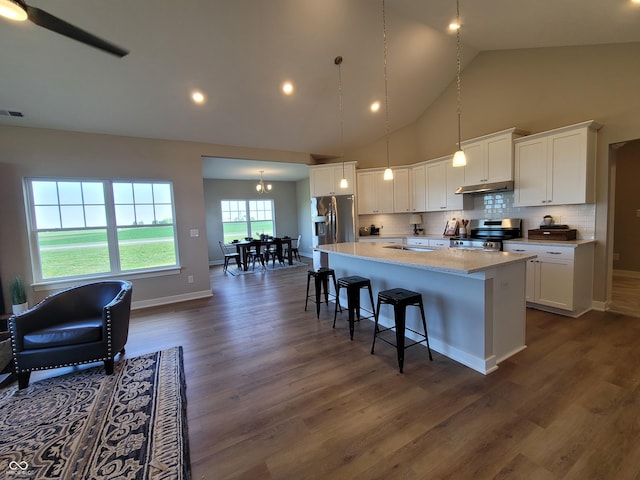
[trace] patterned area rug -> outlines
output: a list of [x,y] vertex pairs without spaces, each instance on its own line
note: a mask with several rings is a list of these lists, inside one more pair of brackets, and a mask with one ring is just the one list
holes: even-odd
[[157,479],[186,480],[190,479],[186,408],[186,388],[183,365],[182,346],[116,362],[114,375],[104,375],[104,367],[95,367],[32,383],[28,388],[18,391],[16,385],[0,391],[0,477],[8,479]]

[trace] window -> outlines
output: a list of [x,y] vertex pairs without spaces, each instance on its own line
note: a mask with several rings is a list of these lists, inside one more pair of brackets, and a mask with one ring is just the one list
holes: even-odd
[[172,185],[168,182],[73,180],[60,179],[27,179],[34,277],[37,281],[142,271],[177,266],[177,247],[173,207]]
[[274,205],[273,200],[222,200],[221,205],[224,243],[228,243],[234,240],[241,240],[247,237],[252,237],[256,238],[263,233],[272,236],[276,233],[274,231],[273,213]]

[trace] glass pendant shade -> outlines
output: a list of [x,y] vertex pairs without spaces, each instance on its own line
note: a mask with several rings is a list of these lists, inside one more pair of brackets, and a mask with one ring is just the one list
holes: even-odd
[[0,16],[16,21],[24,21],[28,19],[27,12],[19,4],[11,0],[0,0]]
[[340,182],[340,185],[339,185],[341,189],[345,189],[348,188],[348,180],[344,177],[343,177]]
[[459,150],[454,153],[452,165],[455,167],[461,167],[466,165],[466,157],[463,151]]
[[393,172],[391,168],[387,167],[384,171],[383,178],[385,180],[393,180],[394,176],[393,177]]

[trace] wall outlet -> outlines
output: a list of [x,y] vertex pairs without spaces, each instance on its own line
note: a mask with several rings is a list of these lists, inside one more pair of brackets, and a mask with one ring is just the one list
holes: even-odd
[[191,229],[190,232],[190,236],[193,237],[199,237],[199,230],[197,229]]
[[194,279],[193,275],[189,275],[187,278],[188,283],[190,284],[194,283]]

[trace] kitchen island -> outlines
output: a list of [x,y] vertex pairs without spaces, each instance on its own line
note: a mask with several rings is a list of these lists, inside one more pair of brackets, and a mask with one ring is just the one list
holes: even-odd
[[[398,249],[398,244],[356,242],[316,246],[315,250],[320,252],[323,265],[334,269],[337,277],[359,275],[370,279],[375,297],[379,291],[399,287],[419,292],[423,295],[430,345],[432,349],[481,373],[487,374],[497,369],[500,362],[526,348],[525,339],[526,306],[525,301],[525,263],[536,256],[503,252],[486,252],[479,250],[445,249],[429,251],[417,251]],[[408,308],[407,313],[407,328],[422,331],[418,309]],[[379,322],[387,327],[393,325],[393,311],[391,307],[382,309]],[[341,297],[341,303],[346,306],[346,298]],[[408,332],[407,337],[420,340]],[[362,305],[367,305],[363,298]]]

